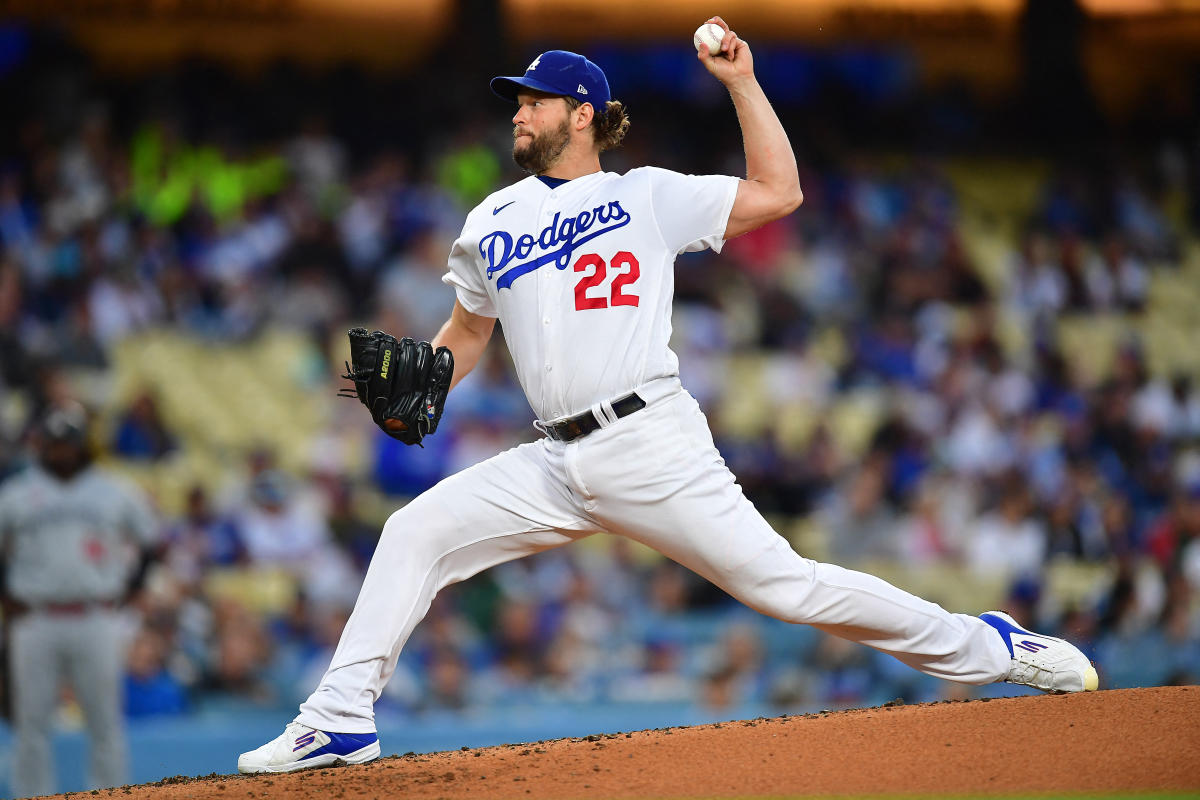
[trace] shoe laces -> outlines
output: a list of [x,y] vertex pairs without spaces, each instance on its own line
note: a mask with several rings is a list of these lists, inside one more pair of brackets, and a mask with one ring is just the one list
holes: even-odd
[[1007,677],[1007,682],[1026,685],[1045,690],[1054,690],[1055,670],[1014,658]]

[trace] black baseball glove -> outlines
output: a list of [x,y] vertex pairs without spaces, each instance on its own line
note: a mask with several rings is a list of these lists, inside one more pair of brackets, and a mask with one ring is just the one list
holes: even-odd
[[338,394],[345,397],[357,397],[369,410],[375,423],[390,436],[406,444],[420,444],[424,436],[435,432],[442,415],[453,372],[453,354],[444,346],[434,351],[429,342],[417,342],[407,337],[400,340],[381,331],[368,332],[365,328],[357,327],[348,331],[351,358],[344,378],[353,382],[354,390],[343,389]]

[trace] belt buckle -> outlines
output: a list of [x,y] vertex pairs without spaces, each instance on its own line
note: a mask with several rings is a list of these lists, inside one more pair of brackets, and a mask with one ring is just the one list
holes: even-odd
[[585,435],[578,416],[564,419],[561,421],[552,425],[547,425],[545,429],[547,436],[555,441],[566,442],[572,441]]

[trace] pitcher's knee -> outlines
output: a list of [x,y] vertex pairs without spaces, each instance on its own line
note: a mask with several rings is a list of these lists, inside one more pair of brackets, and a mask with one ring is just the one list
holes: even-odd
[[785,622],[793,624],[807,624],[810,620],[800,607],[794,603],[780,603],[769,607],[771,608],[763,613]]
[[446,519],[444,515],[421,513],[410,504],[392,513],[384,524],[376,551],[397,549],[404,559],[417,559],[431,563],[454,547],[456,538],[461,538],[461,533],[452,520]]
[[796,598],[784,596],[773,596],[762,593],[744,592],[734,596],[741,602],[761,614],[786,622],[794,624],[803,624],[809,621],[803,611],[800,603]]
[[773,551],[769,551],[750,565],[755,567],[749,575],[732,574],[720,584],[741,602],[762,614],[793,624],[807,624],[812,622],[817,562],[798,556],[785,545]]

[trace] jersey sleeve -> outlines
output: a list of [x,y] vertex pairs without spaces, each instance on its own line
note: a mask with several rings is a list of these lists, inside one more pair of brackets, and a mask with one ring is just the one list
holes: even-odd
[[5,483],[0,483],[0,551],[2,551],[10,534],[10,528],[12,524],[12,512],[15,495],[13,488],[13,479]]
[[740,179],[730,176],[712,175],[700,176],[683,174],[657,168],[646,168],[649,177],[651,204],[658,227],[668,248],[677,253],[696,251],[708,248],[719,253],[724,244],[724,235],[736,195]]
[[158,521],[145,496],[136,486],[122,484],[119,488],[123,493],[123,523],[127,533],[139,546],[148,546],[156,544],[160,537]]
[[464,230],[463,235],[454,242],[448,260],[448,272],[442,277],[443,282],[453,287],[459,302],[467,311],[482,316],[497,318],[498,313],[486,287],[478,265],[479,256],[476,243]]

